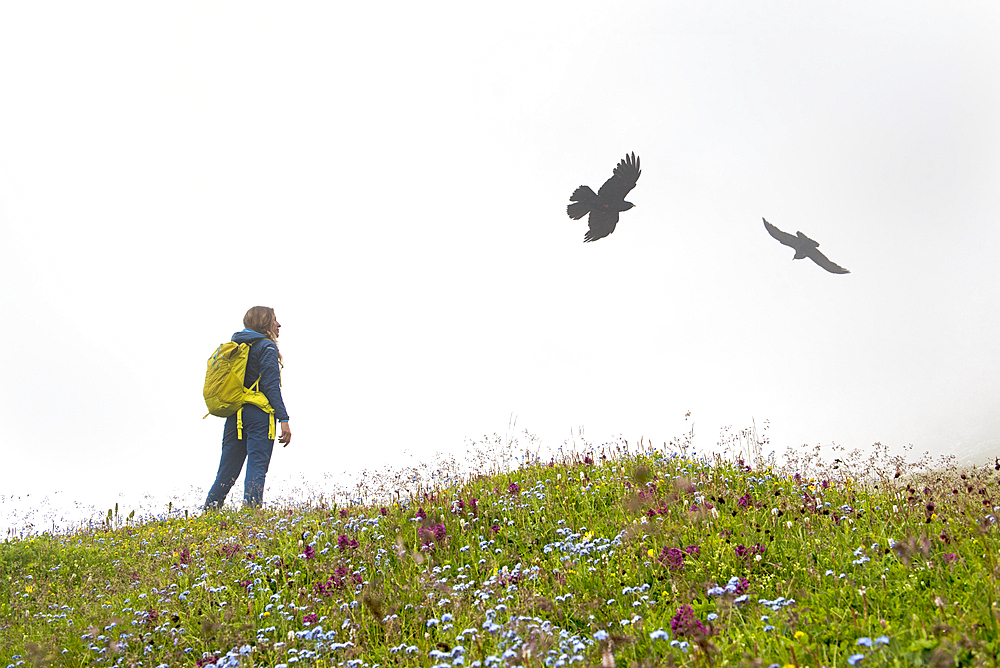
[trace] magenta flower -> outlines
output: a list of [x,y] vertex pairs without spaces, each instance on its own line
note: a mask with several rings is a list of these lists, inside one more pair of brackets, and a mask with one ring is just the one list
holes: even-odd
[[333,571],[335,572],[324,582],[318,583],[314,587],[316,592],[323,595],[331,595],[335,590],[344,588],[344,580],[349,574],[348,568],[341,566]]
[[310,612],[303,617],[303,623],[309,625],[315,624],[318,620],[318,616],[316,613]]
[[225,558],[231,558],[237,552],[241,549],[241,546],[237,544],[226,544],[221,547],[221,550]]
[[356,539],[352,539],[347,536],[342,534],[338,538],[338,548],[342,550],[354,549],[359,547],[359,543]]
[[[654,517],[658,515],[665,516],[669,513],[669,508],[665,502],[661,501],[658,506],[654,508],[652,507],[645,512],[648,517]],[[649,492],[650,497],[655,496],[655,489]],[[643,497],[643,492],[639,491],[639,496]]]
[[708,634],[702,622],[696,618],[690,605],[682,605],[677,611],[671,622],[671,628],[676,636],[690,637],[703,636]]
[[512,495],[516,495],[520,493],[520,487],[516,482],[512,482],[507,489],[508,493]]
[[677,571],[683,569],[684,563],[684,552],[678,548],[670,547],[672,548],[664,547],[659,556],[659,561],[671,569]]
[[306,545],[304,548],[303,555],[305,559],[309,560],[315,558],[315,549],[310,545]]
[[433,525],[420,527],[418,530],[418,537],[421,543],[421,549],[426,550],[430,550],[434,544],[438,544],[445,540],[447,535],[447,530],[445,525],[440,523]]
[[764,546],[758,543],[748,548],[742,545],[743,544],[735,546],[734,552],[736,556],[742,559],[747,560],[757,555],[763,555],[766,549]]

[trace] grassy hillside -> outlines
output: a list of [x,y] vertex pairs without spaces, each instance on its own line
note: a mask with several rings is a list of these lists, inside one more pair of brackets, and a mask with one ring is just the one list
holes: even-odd
[[994,467],[918,474],[897,462],[838,462],[819,469],[810,459],[792,460],[785,469],[647,450],[639,453],[589,453],[558,462],[523,461],[515,470],[471,477],[417,493],[400,491],[391,503],[233,511],[136,523],[110,516],[104,526],[65,535],[41,535],[0,543],[0,665],[119,666],[458,666],[865,665],[995,665],[998,648],[997,580],[1000,543],[993,514],[1000,489]]

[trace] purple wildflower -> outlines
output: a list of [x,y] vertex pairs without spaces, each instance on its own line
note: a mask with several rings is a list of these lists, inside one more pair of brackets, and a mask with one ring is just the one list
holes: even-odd
[[445,540],[447,533],[446,525],[440,523],[435,525],[423,526],[418,529],[418,538],[421,544],[421,549],[426,551],[432,549],[433,545],[438,544]]
[[334,572],[325,582],[315,584],[315,591],[320,594],[327,595],[332,594],[334,590],[340,589],[344,587],[344,580],[349,574],[348,568],[340,565]]
[[677,548],[672,548],[664,547],[659,556],[659,561],[668,567],[672,570],[682,570],[684,565],[684,552]]
[[241,549],[241,546],[237,544],[226,544],[221,547],[221,550],[225,558],[231,558],[237,552]]
[[359,542],[355,539],[350,538],[346,535],[342,534],[338,538],[337,544],[339,549],[344,550],[350,549],[354,549],[359,547]]
[[520,492],[520,488],[517,482],[512,482],[507,489],[508,493],[512,495],[518,495]]
[[747,560],[758,554],[763,555],[766,549],[763,545],[758,543],[748,548],[741,544],[734,547],[734,552],[737,557],[742,559]]
[[316,624],[318,620],[318,616],[315,612],[310,612],[303,617],[303,623],[309,625]]
[[671,621],[671,628],[676,636],[690,637],[705,636],[707,632],[703,624],[694,616],[694,612],[690,605],[685,604],[679,608]]
[[315,558],[315,550],[312,545],[306,545],[304,548],[303,555],[306,560]]

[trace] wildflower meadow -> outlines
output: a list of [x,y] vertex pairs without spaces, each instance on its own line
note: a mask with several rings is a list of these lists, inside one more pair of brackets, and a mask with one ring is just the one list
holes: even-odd
[[658,447],[621,443],[543,458],[528,452],[512,466],[490,465],[435,481],[396,475],[396,489],[304,503],[135,519],[112,514],[96,525],[7,539],[0,548],[0,666],[306,666],[387,667],[696,666],[995,665],[1000,648],[997,601],[999,463],[974,468],[907,463],[876,445],[875,453],[822,462],[812,455],[788,455],[780,465],[759,456],[698,456],[678,442]]

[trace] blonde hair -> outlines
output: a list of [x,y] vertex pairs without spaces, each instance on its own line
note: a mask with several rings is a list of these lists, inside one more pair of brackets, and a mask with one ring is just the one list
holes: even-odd
[[[273,308],[264,306],[254,306],[247,311],[243,319],[243,324],[245,328],[262,334],[277,345],[275,338],[276,333],[274,330],[276,319]],[[279,348],[279,361],[281,361],[282,356]]]

